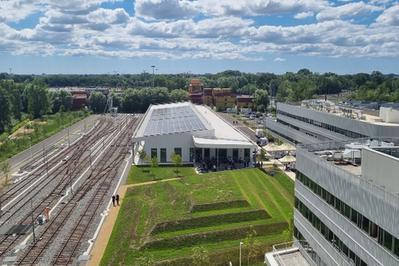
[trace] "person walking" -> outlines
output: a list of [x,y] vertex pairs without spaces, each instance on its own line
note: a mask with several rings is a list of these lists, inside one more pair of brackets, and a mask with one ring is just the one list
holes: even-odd
[[119,194],[116,195],[116,201],[118,207],[119,205]]
[[116,199],[115,195],[112,195],[112,201],[114,208],[115,206],[115,199]]

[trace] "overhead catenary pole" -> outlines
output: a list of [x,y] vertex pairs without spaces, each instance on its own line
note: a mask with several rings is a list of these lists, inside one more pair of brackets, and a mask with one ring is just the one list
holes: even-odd
[[36,242],[35,227],[35,222],[34,218],[33,205],[32,199],[31,199],[30,203],[31,207],[30,205],[31,209],[31,216],[32,228],[33,240],[33,244],[37,243]]
[[152,86],[154,89],[155,85],[155,67],[157,66],[153,65],[151,66],[152,68],[153,74],[152,72],[153,79]]

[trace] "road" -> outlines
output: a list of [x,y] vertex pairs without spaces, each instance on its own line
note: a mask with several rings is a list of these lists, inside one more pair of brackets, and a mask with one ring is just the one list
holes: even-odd
[[[258,139],[256,136],[255,131],[240,121],[234,118],[231,114],[227,113],[217,113],[224,119],[228,122],[231,126],[235,128],[241,132],[251,140],[256,143]],[[234,123],[233,125],[233,121],[237,121]]]

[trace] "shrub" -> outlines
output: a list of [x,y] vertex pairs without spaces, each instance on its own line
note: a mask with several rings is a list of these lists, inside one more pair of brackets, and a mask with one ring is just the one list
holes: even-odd
[[155,240],[150,241],[144,244],[140,249],[157,249],[168,248],[175,247],[173,248],[192,246],[210,242],[232,240],[237,239],[241,239],[245,238],[249,234],[256,232],[256,236],[261,236],[266,235],[272,233],[280,233],[285,230],[288,226],[287,222],[278,222],[280,223],[268,224],[264,224],[252,226],[248,226],[231,229],[206,232],[190,234]]
[[244,207],[250,207],[249,203],[245,200],[234,200],[230,201],[226,201],[210,203],[202,204],[196,204],[191,206],[190,212],[198,212],[216,210],[226,209]]
[[190,218],[191,219],[178,220],[170,221],[157,224],[152,230],[151,234],[157,234],[157,233],[174,231],[200,227],[205,227],[223,224],[228,223],[241,222],[254,220],[258,220],[270,218],[270,216],[263,208],[258,210],[254,210],[244,211],[236,213],[230,213],[200,217]]

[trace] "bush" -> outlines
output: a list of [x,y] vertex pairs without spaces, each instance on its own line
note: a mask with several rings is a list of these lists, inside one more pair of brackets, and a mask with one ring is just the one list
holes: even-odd
[[254,210],[244,211],[236,213],[230,213],[215,215],[200,217],[193,218],[181,220],[177,220],[160,223],[155,226],[150,234],[157,234],[157,233],[174,231],[200,227],[205,227],[229,223],[241,222],[254,220],[258,220],[270,218],[270,216],[263,208],[258,210]]
[[249,207],[249,203],[245,200],[235,200],[231,201],[227,201],[210,203],[192,205],[190,212],[198,212],[215,210],[228,209],[232,208]]
[[173,238],[165,238],[157,240],[150,241],[144,244],[140,249],[152,249],[173,248],[192,246],[210,242],[231,240],[238,239],[242,239],[246,237],[255,231],[257,236],[263,236],[272,233],[280,233],[289,227],[288,226],[287,222],[278,222],[280,223],[268,224],[264,224],[252,226],[248,226],[232,229],[198,233],[191,234],[172,237]]

